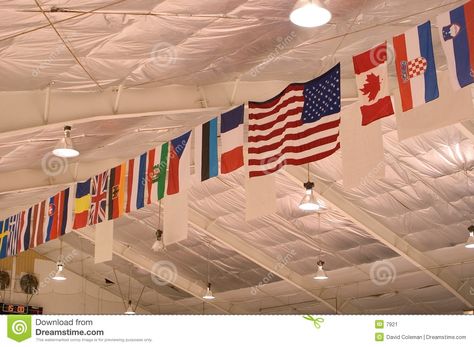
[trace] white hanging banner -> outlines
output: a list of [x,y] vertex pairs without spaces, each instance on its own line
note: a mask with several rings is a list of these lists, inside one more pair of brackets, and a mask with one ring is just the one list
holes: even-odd
[[347,107],[341,111],[341,146],[343,169],[343,183],[345,188],[350,189],[356,187],[365,179],[372,179],[384,177],[385,173],[383,139],[381,128],[381,120],[375,121],[365,126],[361,125],[361,116],[359,101]]
[[95,225],[95,255],[94,260],[95,264],[111,261],[113,256],[113,233],[114,225],[113,220],[109,221],[105,221],[101,223]]
[[176,194],[166,196],[163,200],[163,211],[164,215],[163,234],[163,241],[165,245],[176,243],[186,239],[188,235],[189,226],[188,225],[188,194],[187,191]]
[[267,175],[258,177],[254,177],[250,179],[247,177],[245,182],[246,202],[246,221],[252,220],[275,213],[277,208],[276,199],[276,186],[274,174]]

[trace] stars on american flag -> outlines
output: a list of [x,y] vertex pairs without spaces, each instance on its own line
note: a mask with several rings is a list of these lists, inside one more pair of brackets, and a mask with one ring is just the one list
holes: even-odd
[[324,75],[316,79],[305,84],[303,95],[304,95],[304,105],[302,115],[302,119],[303,123],[311,123],[317,121],[322,118],[322,117],[340,112],[340,67],[338,65]]

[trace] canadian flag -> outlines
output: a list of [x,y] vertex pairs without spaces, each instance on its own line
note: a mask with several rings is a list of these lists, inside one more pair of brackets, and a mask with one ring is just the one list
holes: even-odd
[[356,81],[358,89],[358,94],[361,106],[362,121],[362,125],[367,125],[381,118],[394,114],[393,106],[389,91],[387,59],[387,42],[384,43],[369,50],[353,57],[354,70],[356,75]]

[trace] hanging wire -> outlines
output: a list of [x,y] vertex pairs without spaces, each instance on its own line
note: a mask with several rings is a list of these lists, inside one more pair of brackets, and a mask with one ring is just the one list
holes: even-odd
[[131,299],[131,279],[132,267],[133,266],[129,265],[129,281],[128,296],[128,301],[132,300]]
[[322,244],[321,238],[321,234],[320,236],[321,230],[321,213],[318,212],[318,236],[319,254],[319,260],[321,260],[322,250],[322,249],[321,242]]
[[162,200],[159,200],[158,211],[158,229],[161,229],[161,208]]
[[134,312],[137,312],[137,309],[140,301],[144,292],[145,288],[145,286],[143,286],[141,292],[139,296],[136,304],[134,308]]
[[125,302],[125,298],[124,296],[119,282],[118,279],[115,268],[113,268],[113,272],[115,277],[116,283],[118,287],[120,295],[122,299],[122,301],[124,305],[125,310],[127,310],[127,304]]
[[208,254],[207,271],[207,282],[209,285],[210,281],[210,262],[211,246],[211,241],[209,241],[208,244]]

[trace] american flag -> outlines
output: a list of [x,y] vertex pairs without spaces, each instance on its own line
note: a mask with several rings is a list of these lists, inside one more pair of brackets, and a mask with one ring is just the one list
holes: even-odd
[[339,132],[341,100],[340,93],[340,63],[318,78],[305,83],[295,83],[291,84],[277,96],[265,102],[249,102],[249,109],[248,164],[250,177],[262,176],[276,171],[285,165],[299,165],[320,160],[331,155],[339,149]]
[[107,185],[108,181],[109,171],[106,171],[102,173],[93,177],[92,176],[91,189],[91,202],[89,216],[89,225],[94,225],[102,222],[107,219],[106,211],[107,209]]

